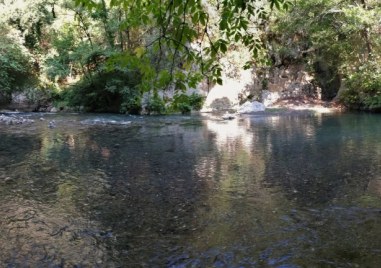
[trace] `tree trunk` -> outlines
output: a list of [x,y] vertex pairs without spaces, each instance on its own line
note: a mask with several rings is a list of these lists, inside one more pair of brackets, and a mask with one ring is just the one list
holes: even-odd
[[114,36],[109,26],[108,21],[108,12],[106,4],[104,0],[101,1],[102,6],[101,19],[104,26],[104,29],[106,34],[107,40],[111,48],[114,48]]
[[[372,44],[370,38],[370,34],[369,27],[366,25],[364,25],[364,28],[361,33],[365,41],[366,48],[365,57],[364,55],[364,60],[367,61],[371,58],[372,54]],[[366,1],[367,0],[361,0],[361,3],[365,11],[366,9],[367,11],[368,7]]]

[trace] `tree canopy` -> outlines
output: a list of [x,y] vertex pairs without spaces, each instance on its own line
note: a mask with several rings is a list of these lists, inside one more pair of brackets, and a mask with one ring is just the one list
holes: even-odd
[[59,88],[71,88],[63,93],[64,99],[72,105],[85,106],[90,110],[102,110],[102,107],[114,107],[118,110],[133,111],[137,109],[144,93],[150,91],[155,98],[157,91],[172,88],[179,92],[189,87],[194,88],[202,79],[207,78],[213,83],[222,84],[221,74],[222,70],[218,63],[220,55],[226,53],[233,42],[240,42],[249,48],[255,60],[263,46],[260,37],[259,25],[268,18],[273,7],[280,9],[289,7],[289,3],[284,0],[252,1],[232,0],[217,1],[185,0],[108,0],[34,0],[30,1],[6,0],[0,3],[2,12],[1,17],[2,22],[7,25],[23,40],[19,43],[29,52],[29,60],[34,63],[34,71],[44,83],[44,86]]
[[323,98],[332,99],[344,84],[347,89],[340,95],[343,102],[353,108],[376,109],[381,106],[380,87],[380,26],[381,4],[375,0],[309,0],[305,1],[267,0],[36,0],[2,0],[0,4],[1,37],[0,42],[0,91],[3,99],[9,99],[13,91],[27,89],[29,96],[44,95],[43,99],[55,99],[58,106],[77,106],[92,111],[139,112],[144,98],[148,94],[145,105],[154,111],[161,111],[166,100],[159,96],[158,92],[169,89],[175,90],[176,94],[172,108],[188,110],[193,104],[182,94],[189,88],[196,88],[204,78],[211,84],[222,84],[222,68],[219,63],[222,55],[246,46],[251,55],[239,67],[246,68],[266,64],[273,67],[286,63],[303,62],[315,76],[317,82],[324,90]]
[[315,75],[321,87],[332,88],[326,91],[326,98],[331,99],[335,97],[339,88],[344,89],[339,97],[348,107],[364,109],[379,109],[381,105],[380,77],[381,27],[380,19],[381,13],[381,2],[374,0],[349,0],[345,1],[333,0],[309,0],[307,1],[297,1],[287,13],[279,14],[273,21],[271,28],[271,34],[267,34],[273,53],[279,51],[281,56],[290,60],[306,62],[315,74],[324,72],[330,74],[324,76],[319,80],[319,75]]

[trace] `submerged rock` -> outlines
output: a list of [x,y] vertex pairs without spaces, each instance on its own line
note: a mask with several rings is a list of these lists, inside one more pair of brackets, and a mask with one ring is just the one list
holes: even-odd
[[264,104],[256,101],[251,101],[253,102],[248,101],[239,107],[237,112],[241,114],[244,113],[249,113],[256,112],[265,111],[266,108],[265,108]]
[[48,127],[51,128],[55,128],[56,126],[55,120],[53,120],[49,122]]

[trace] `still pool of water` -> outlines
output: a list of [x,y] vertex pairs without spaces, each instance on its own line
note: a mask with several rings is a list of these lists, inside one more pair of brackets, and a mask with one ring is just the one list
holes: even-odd
[[[230,121],[224,121],[212,116],[135,117],[111,115],[59,115],[23,114],[36,121],[32,124],[0,126],[0,263],[5,267],[287,267],[380,267],[381,259],[381,116],[365,114],[321,115],[299,113],[295,114],[266,114],[246,115]],[[55,120],[55,128],[47,127],[50,120]]]

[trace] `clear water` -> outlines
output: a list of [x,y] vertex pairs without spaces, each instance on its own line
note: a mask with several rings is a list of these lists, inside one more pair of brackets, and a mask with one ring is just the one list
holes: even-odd
[[[300,113],[247,115],[231,121],[223,121],[210,116],[136,117],[101,115],[50,115],[24,114],[29,118],[35,119],[35,123],[27,125],[0,126],[0,262],[5,267],[379,267],[381,261],[381,116],[365,114],[321,115]],[[48,128],[48,121],[55,119],[56,128]]]

